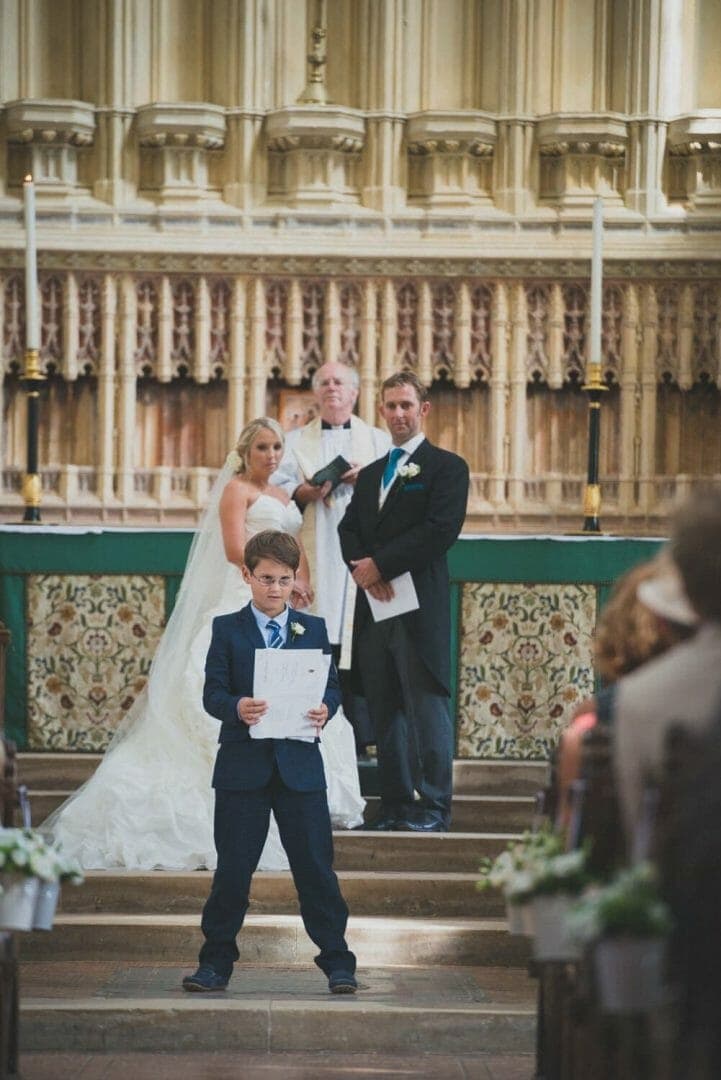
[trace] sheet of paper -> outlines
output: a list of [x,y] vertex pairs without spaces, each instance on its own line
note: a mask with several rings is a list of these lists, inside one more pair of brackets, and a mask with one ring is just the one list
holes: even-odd
[[405,573],[393,579],[390,583],[393,587],[395,597],[388,601],[378,601],[366,591],[366,596],[375,622],[419,609],[419,603],[414,583],[410,571]]
[[326,686],[331,657],[319,649],[267,649],[256,649],[255,659],[253,697],[268,701],[268,710],[258,723],[249,728],[250,737],[258,739],[275,738],[293,738],[311,742],[316,738],[315,732],[306,715],[309,710],[321,706]]

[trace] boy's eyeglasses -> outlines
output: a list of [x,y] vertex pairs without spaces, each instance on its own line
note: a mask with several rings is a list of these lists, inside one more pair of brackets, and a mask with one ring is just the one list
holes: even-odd
[[251,576],[265,588],[270,588],[276,584],[281,588],[286,588],[291,587],[294,583],[294,578],[290,576],[282,576],[277,578],[269,575],[262,575],[258,576],[251,572]]

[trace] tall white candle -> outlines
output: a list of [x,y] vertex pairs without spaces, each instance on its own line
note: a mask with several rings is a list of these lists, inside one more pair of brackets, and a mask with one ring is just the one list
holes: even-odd
[[590,336],[588,354],[588,360],[592,363],[601,363],[602,333],[602,290],[603,286],[602,263],[603,231],[603,203],[601,197],[596,197],[593,208],[592,253],[591,269],[590,328]]
[[32,176],[28,175],[24,179],[23,187],[24,191],[24,219],[26,239],[25,278],[26,312],[26,349],[39,349],[38,287],[37,280],[35,202],[35,194]]

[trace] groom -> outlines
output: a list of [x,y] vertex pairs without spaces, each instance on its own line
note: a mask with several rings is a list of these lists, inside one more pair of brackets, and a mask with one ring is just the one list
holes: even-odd
[[[353,642],[364,688],[376,726],[381,803],[380,817],[369,827],[379,830],[446,831],[450,822],[454,733],[448,703],[450,688],[450,602],[446,553],[459,534],[464,521],[470,472],[461,457],[429,444],[421,429],[431,406],[424,386],[413,372],[401,371],[386,379],[381,388],[381,412],[394,441],[390,454],[364,468],[358,476],[354,494],[339,528],[342,551],[357,587]],[[420,603],[417,609],[375,622],[366,594],[383,603],[393,597],[392,579],[409,571]]]
[[[252,537],[245,546],[243,573],[253,600],[240,611],[215,618],[207,660],[203,703],[207,712],[221,721],[218,752],[212,782],[215,789],[214,833],[218,859],[210,895],[204,907],[201,926],[205,939],[196,973],[182,979],[185,991],[224,991],[239,955],[235,940],[248,909],[250,882],[263,850],[272,809],[297,889],[305,930],[321,951],[314,960],[327,977],[331,993],[355,993],[355,956],[348,949],[344,937],[348,913],[333,867],[333,845],[323,763],[316,738],[251,738],[250,729],[261,720],[269,705],[253,696],[255,653],[263,648],[331,650],[322,619],[288,608],[300,559],[299,544],[288,534],[268,530]],[[341,704],[337,675],[331,659],[323,701],[306,715],[317,735]]]

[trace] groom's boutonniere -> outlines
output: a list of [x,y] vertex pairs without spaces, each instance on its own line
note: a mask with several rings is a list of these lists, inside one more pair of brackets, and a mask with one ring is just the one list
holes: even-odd
[[305,632],[305,627],[301,623],[293,621],[290,625],[291,634],[293,639],[303,636]]
[[399,466],[397,472],[402,482],[415,478],[421,473],[421,467],[416,463],[412,462],[407,464]]

